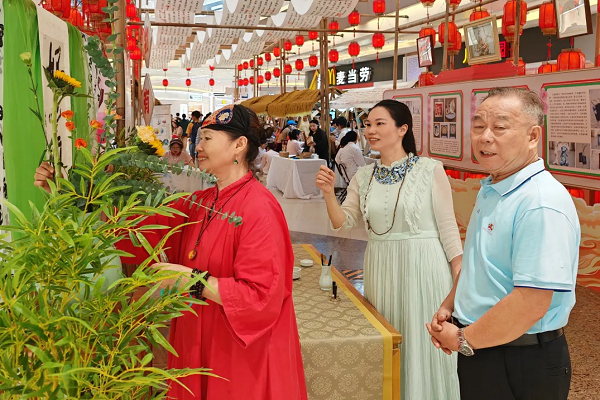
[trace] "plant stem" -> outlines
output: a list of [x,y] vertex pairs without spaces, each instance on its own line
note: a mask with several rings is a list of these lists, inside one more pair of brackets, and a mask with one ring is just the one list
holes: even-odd
[[46,150],[48,150],[49,145],[47,139],[45,125],[43,117],[41,112],[39,98],[37,92],[37,86],[36,86],[34,81],[32,72],[31,67],[28,67],[28,71],[30,78],[32,90],[34,94],[35,102],[37,108],[38,116],[38,120],[39,120],[46,145]]
[[52,118],[53,148],[53,154],[55,173],[55,178],[54,178],[57,189],[57,191],[60,191],[60,182],[57,180],[60,175],[62,165],[60,155],[60,150],[58,144],[58,119],[59,95],[58,93],[54,93],[53,99]]

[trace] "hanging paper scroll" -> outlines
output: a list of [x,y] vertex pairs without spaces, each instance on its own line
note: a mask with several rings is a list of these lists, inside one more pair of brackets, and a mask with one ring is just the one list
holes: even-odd
[[279,13],[284,3],[284,0],[226,0],[227,7],[230,13],[240,14],[244,13],[249,14],[257,14],[263,16],[270,16]]
[[152,29],[150,20],[149,13],[146,13],[145,16],[143,35],[143,52],[146,68],[149,68],[150,64],[150,59],[153,41]]
[[291,0],[293,7],[299,15],[314,15],[322,17],[331,17],[338,18],[347,17],[355,8],[359,0]]
[[193,13],[202,11],[204,4],[204,0],[156,0],[155,8],[157,13],[164,12],[182,12]]

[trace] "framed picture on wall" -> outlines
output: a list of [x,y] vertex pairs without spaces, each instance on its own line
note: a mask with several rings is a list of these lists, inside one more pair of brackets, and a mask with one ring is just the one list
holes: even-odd
[[593,33],[590,5],[589,0],[555,0],[555,7],[557,27],[557,37],[560,39],[591,34]]
[[434,64],[433,41],[432,36],[424,36],[426,37],[421,37],[417,39],[417,50],[419,65],[421,67],[429,67]]
[[475,21],[465,25],[464,28],[465,46],[467,50],[467,59],[469,65],[482,64],[501,60],[498,31],[497,26],[496,17],[491,17]]

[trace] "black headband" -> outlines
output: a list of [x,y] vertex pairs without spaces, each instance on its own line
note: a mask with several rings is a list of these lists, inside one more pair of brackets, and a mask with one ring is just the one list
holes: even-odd
[[258,137],[250,133],[250,114],[245,107],[237,105],[229,105],[211,114],[209,118],[206,119],[201,127],[217,131],[226,131],[233,132],[246,137],[258,146],[260,145]]

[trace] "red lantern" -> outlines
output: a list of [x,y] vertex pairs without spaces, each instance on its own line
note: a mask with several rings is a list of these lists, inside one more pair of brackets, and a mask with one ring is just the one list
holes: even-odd
[[435,41],[436,35],[436,31],[432,26],[428,25],[426,26],[420,30],[419,35],[420,39],[422,37],[431,36],[432,38],[432,47],[435,46],[436,40]]
[[425,86],[430,86],[434,84],[434,76],[433,72],[423,72],[419,77],[419,85],[420,87]]
[[272,79],[272,75],[270,71],[266,71],[264,77],[266,81],[270,81]]
[[358,11],[354,10],[348,16],[348,20],[350,25],[353,26],[358,26],[360,23],[360,14]]
[[137,42],[135,38],[130,38],[132,39],[127,39],[127,47],[126,47],[129,52],[131,52],[135,50],[137,46]]
[[244,78],[243,82],[244,86],[248,86],[249,83],[249,79],[248,78]]
[[318,64],[318,57],[315,55],[311,55],[308,60],[309,66],[313,68],[317,66]]
[[258,78],[258,83],[259,85],[264,83],[264,77],[261,75],[259,75]]
[[379,32],[373,35],[372,39],[372,43],[373,47],[377,50],[377,63],[379,60],[379,50],[383,48],[385,44],[385,36],[383,33]]
[[163,72],[167,72],[168,70],[168,68],[163,68]]
[[249,63],[249,67],[252,68],[256,67],[255,66],[255,64],[254,59],[251,59]]
[[275,57],[280,57],[281,55],[281,49],[279,47],[275,47],[273,50],[273,53]]
[[243,69],[246,70],[249,68],[249,64],[246,60],[244,63],[243,61]]
[[385,0],[374,0],[373,3],[373,11],[376,15],[380,15],[384,14],[386,9],[386,5]]
[[433,6],[435,1],[436,0],[421,0],[421,3],[424,7],[429,8]]
[[454,10],[460,5],[461,1],[462,0],[450,0],[450,7]]
[[330,50],[328,55],[329,61],[330,62],[334,64],[338,62],[339,60],[339,54],[337,50],[335,49],[331,49],[333,50]]
[[192,82],[191,79],[187,78],[185,82],[186,86],[189,86],[187,87],[191,86]]
[[304,68],[304,63],[302,59],[297,59],[295,62],[295,67],[297,71],[302,71]]
[[134,50],[129,53],[131,61],[132,60],[140,60],[142,56],[142,53],[140,48],[136,46],[136,47]]
[[348,47],[348,52],[351,57],[357,57],[360,53],[360,45],[355,41],[354,41],[350,43]]
[[485,8],[481,7],[478,9],[480,10],[474,9],[470,16],[470,20],[471,22],[489,17],[490,15],[488,11]]
[[215,70],[215,66],[211,65],[209,65],[209,69],[210,71],[214,71]]
[[289,75],[290,74],[292,73],[292,66],[290,64],[286,64],[284,67],[284,73]]
[[585,68],[585,56],[580,49],[564,49],[558,58],[558,70],[561,71],[581,69]]
[[272,59],[272,57],[270,53],[265,53],[265,56],[264,57],[267,62],[270,62]]
[[253,76],[252,75],[249,79],[249,83],[252,85],[254,85],[254,81],[255,81]]
[[70,23],[74,26],[79,28],[83,26],[83,18],[80,12],[76,9],[72,9],[69,16],[68,21]]
[[544,35],[551,36],[555,35],[557,32],[557,24],[555,11],[554,7],[554,3],[551,1],[542,4],[539,11],[539,25]]
[[337,34],[339,30],[339,23],[336,21],[334,20],[330,22],[328,27],[330,32],[328,33],[331,34]]
[[[448,43],[450,44],[455,42],[456,40],[456,36],[458,32],[456,24],[453,22],[449,22],[448,37]],[[438,37],[440,44],[444,44],[445,40],[445,23],[441,23],[438,29]]]
[[[189,67],[184,68],[186,69],[186,71],[190,72],[191,70],[191,68]],[[211,72],[214,68],[213,67],[209,65],[209,69],[211,69]]]
[[281,75],[281,71],[277,66],[275,69],[274,67],[273,73],[274,77],[279,78]]
[[305,39],[303,35],[298,35],[295,37],[295,41],[296,45],[300,47],[304,45],[305,41]]
[[[510,0],[505,3],[504,8],[502,20],[502,32],[506,39],[510,41],[513,38],[516,31],[516,0]],[[527,8],[527,4],[524,0],[521,3],[521,19],[519,29],[519,35],[522,35],[523,27],[526,22]]]
[[163,79],[163,82],[162,83],[164,87],[167,87],[169,83],[167,79]]
[[462,48],[462,37],[460,32],[457,32],[454,42],[450,42],[449,45],[448,51],[450,55],[455,56],[459,54]]
[[542,62],[542,64],[538,69],[538,74],[552,73],[558,71],[558,66],[556,63]]
[[132,3],[130,3],[126,5],[126,14],[127,18],[133,18],[137,17],[137,13],[136,6]]
[[70,0],[47,0],[44,4],[44,8],[60,18],[67,18],[70,16],[71,8],[71,4]]
[[[137,36],[137,32],[134,28],[133,26],[127,26],[126,30],[126,34],[127,38],[133,38]],[[111,29],[110,24],[106,23],[106,25],[111,31],[112,33],[112,27]]]
[[244,82],[243,79],[238,79],[238,87],[240,87],[244,86]]
[[[141,22],[140,18],[136,17],[134,17],[129,19],[131,20],[129,21],[133,22],[137,22],[137,23]],[[141,26],[139,25],[130,25],[133,29],[137,31],[141,29]]]
[[317,40],[318,38],[318,32],[314,31],[309,31],[308,34],[309,40]]
[[239,64],[237,67],[238,71],[239,71],[241,72],[244,68],[242,64]]
[[287,51],[291,51],[293,46],[292,42],[288,40],[284,42],[284,50]]
[[210,78],[208,84],[209,82],[209,86],[213,87],[215,84],[215,80],[212,78]]

